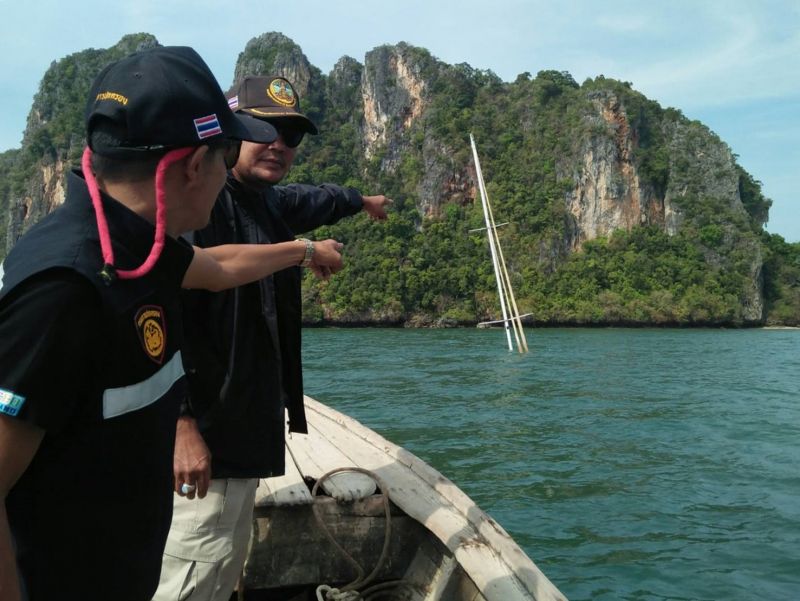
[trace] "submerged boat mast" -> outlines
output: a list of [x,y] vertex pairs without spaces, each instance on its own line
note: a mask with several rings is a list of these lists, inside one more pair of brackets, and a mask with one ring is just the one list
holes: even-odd
[[497,234],[497,231],[483,177],[474,137],[470,132],[470,140],[480,193],[494,271],[496,279],[502,314],[502,322],[504,326],[509,350],[513,350],[511,338],[511,329],[513,328],[517,348],[520,353],[527,352],[528,347],[510,280]]

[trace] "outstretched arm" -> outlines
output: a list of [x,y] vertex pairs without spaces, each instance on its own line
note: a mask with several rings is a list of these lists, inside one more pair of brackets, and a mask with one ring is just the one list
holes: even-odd
[[310,232],[323,225],[332,225],[345,217],[354,215],[363,210],[373,219],[380,220],[386,219],[388,206],[392,204],[392,200],[383,195],[365,196],[353,188],[347,188],[331,184],[323,184],[319,186],[313,186],[302,184],[291,184],[286,186],[275,186],[264,196],[265,202],[273,206],[294,233]]
[[393,204],[392,200],[383,195],[376,195],[374,196],[362,196],[363,209],[373,220],[385,220],[387,216],[386,210],[388,205]]
[[[271,244],[233,244],[204,248],[194,247],[194,256],[181,284],[183,288],[205,289],[213,291],[219,291],[240,286],[263,278],[277,271],[300,264],[306,254],[306,244],[301,240]],[[312,261],[309,266],[318,275],[327,275],[338,272],[342,267],[341,249],[344,245],[328,238],[328,240],[313,242],[314,250]]]

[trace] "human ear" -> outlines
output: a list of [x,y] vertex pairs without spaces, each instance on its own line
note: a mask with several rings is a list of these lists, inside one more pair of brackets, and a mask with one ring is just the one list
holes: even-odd
[[206,144],[198,147],[187,157],[184,170],[186,178],[190,183],[198,180],[202,174],[204,166],[204,161],[210,149]]

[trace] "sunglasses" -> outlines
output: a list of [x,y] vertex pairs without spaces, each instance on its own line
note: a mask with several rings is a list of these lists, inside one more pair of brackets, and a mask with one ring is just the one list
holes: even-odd
[[269,123],[273,125],[285,144],[290,148],[296,148],[303,140],[305,133],[302,129],[298,129],[295,125],[288,121],[280,120],[269,120]]
[[[225,165],[227,169],[232,169],[238,160],[241,147],[241,140],[227,139],[206,144],[213,149],[222,149]],[[162,153],[177,148],[164,145],[150,145],[146,146],[118,147],[117,151],[136,154],[142,156],[148,153],[158,152]]]
[[226,168],[230,170],[236,165],[239,157],[241,146],[241,140],[227,139],[223,148],[223,155]]

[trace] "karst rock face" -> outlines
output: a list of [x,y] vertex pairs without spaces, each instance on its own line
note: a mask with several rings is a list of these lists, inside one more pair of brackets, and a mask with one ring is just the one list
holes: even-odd
[[[560,188],[555,200],[564,216],[560,230],[541,237],[528,251],[531,261],[556,265],[589,241],[648,225],[675,237],[684,227],[704,228],[695,206],[720,206],[737,220],[765,223],[766,211],[750,216],[741,198],[741,172],[729,147],[702,124],[685,119],[677,110],[645,114],[640,105],[647,100],[616,82],[578,85],[566,73],[564,89],[523,76],[517,82],[504,83],[490,72],[479,72],[466,65],[448,65],[423,50],[405,43],[377,47],[365,53],[364,63],[345,55],[326,76],[310,63],[300,47],[283,34],[272,32],[250,39],[234,66],[232,84],[249,75],[281,75],[292,81],[302,100],[302,109],[320,125],[320,135],[304,145],[311,152],[340,157],[337,174],[385,174],[407,182],[409,200],[422,218],[438,219],[448,205],[467,207],[479,200],[466,128],[476,128],[477,138],[495,143],[494,154],[519,155],[519,172],[525,175],[530,149],[542,148],[543,161],[551,163]],[[0,199],[0,209],[7,215],[6,250],[31,225],[64,201],[66,172],[77,165],[83,146],[83,109],[90,82],[105,64],[137,49],[159,44],[152,35],[135,33],[107,50],[87,50],[53,62],[43,79],[30,112],[25,135],[13,166],[20,182]],[[762,255],[757,239],[742,233],[745,228],[732,222],[716,228],[717,246],[703,249],[708,265],[724,263],[732,251],[746,263],[747,280],[740,293],[744,322],[755,323],[764,318]],[[537,120],[552,98],[561,99],[563,110],[571,115],[568,127],[550,131]],[[464,115],[466,127],[444,135],[441,120],[447,109],[449,117]],[[484,175],[502,178],[489,158],[484,165]],[[341,147],[325,147],[330,138]],[[495,142],[505,135],[509,142]]]
[[8,213],[6,249],[10,248],[24,231],[63,202],[65,198],[65,174],[78,165],[85,144],[84,127],[84,111],[91,82],[105,65],[133,52],[159,45],[156,38],[148,34],[132,34],[123,37],[117,45],[104,50],[91,49],[79,52],[52,63],[43,78],[29,114],[22,144],[15,167],[22,183],[4,199],[0,199],[0,207],[4,206]]

